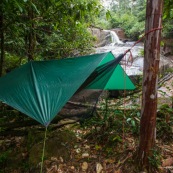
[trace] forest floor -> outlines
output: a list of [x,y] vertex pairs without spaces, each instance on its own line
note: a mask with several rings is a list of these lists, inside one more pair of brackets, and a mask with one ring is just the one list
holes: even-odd
[[[113,119],[110,117],[106,120],[96,118],[92,118],[84,123],[85,124],[76,123],[72,125],[68,125],[58,130],[52,130],[52,125],[48,129],[46,141],[43,172],[48,173],[139,173],[135,161],[135,157],[139,140],[139,125],[138,112],[134,112],[132,116],[123,117],[123,112],[120,112]],[[39,126],[27,127],[22,129],[28,133],[25,135],[9,135],[0,139],[0,161],[1,173],[36,173],[40,172],[41,157],[42,153],[44,136],[44,130]],[[158,114],[157,131],[156,147],[154,150],[154,157],[150,159],[152,167],[159,169],[154,169],[154,172],[169,173],[173,172],[173,134],[172,117],[171,120],[168,113],[163,118],[162,114]]]
[[[95,128],[94,126],[89,128],[82,128],[80,124],[68,126],[53,132],[49,131],[46,143],[44,164],[43,168],[43,172],[48,173],[139,173],[135,163],[135,154],[137,150],[138,142],[138,135],[128,131],[123,134],[120,129],[115,131],[115,129],[109,127]],[[0,156],[1,173],[36,173],[40,172],[41,156],[43,145],[44,132],[36,131],[34,127],[27,136],[18,136],[5,138],[0,146],[1,149]],[[154,151],[154,157],[150,158],[151,164],[154,169],[154,172],[169,173],[173,173],[173,139],[170,139],[172,134],[167,134],[168,138],[162,133],[163,141],[161,138],[156,140],[156,148]]]
[[[74,124],[64,126],[60,129],[55,129],[53,124],[48,129],[46,141],[44,162],[43,163],[43,172],[46,173],[145,173],[145,171],[142,172],[138,171],[137,163],[136,159],[137,147],[139,143],[139,131],[140,111],[138,107],[130,109],[112,109],[111,107],[106,110],[98,111],[97,115],[81,123],[78,122]],[[4,136],[0,134],[0,173],[36,173],[40,172],[41,159],[42,155],[44,135],[44,129],[39,125],[30,126],[17,128],[14,134],[9,131],[9,134]],[[155,173],[173,173],[173,122],[172,97],[167,95],[173,91],[173,77],[162,85],[164,93],[161,91],[161,97],[164,94],[164,99],[162,99],[157,118],[157,128],[156,147],[153,151],[155,155],[150,159],[150,163]],[[14,117],[10,116],[6,116],[8,123],[18,122],[22,123],[26,120],[19,115],[18,115]],[[7,129],[1,126],[0,133],[1,133]],[[5,120],[1,115],[0,123]],[[113,103],[115,101],[110,99],[109,103]]]
[[[95,132],[95,128],[91,129],[84,129],[78,128],[73,131],[77,138],[77,140],[71,150],[69,150],[70,155],[70,159],[67,161],[64,160],[63,154],[58,158],[54,156],[44,162],[46,168],[46,172],[55,173],[63,173],[67,172],[76,173],[110,173],[139,173],[139,172],[136,166],[135,159],[138,144],[138,140],[137,136],[129,132],[121,135],[107,129],[97,129]],[[154,169],[153,173],[154,172],[170,173],[173,172],[173,145],[172,140],[166,142],[162,140],[156,140],[157,151],[155,149],[155,156],[151,160],[151,164]],[[158,169],[155,168],[158,167]]]

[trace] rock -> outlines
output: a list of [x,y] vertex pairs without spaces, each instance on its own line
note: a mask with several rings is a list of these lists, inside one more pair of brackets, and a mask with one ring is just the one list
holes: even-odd
[[[110,30],[104,30],[100,28],[92,27],[93,28],[89,28],[89,30],[92,34],[92,35],[96,37],[96,47],[102,47],[111,43],[111,39]],[[115,32],[117,36],[118,36],[120,40],[127,40],[123,29],[119,28],[114,28],[116,29],[111,29],[111,31]]]
[[97,163],[96,166],[96,173],[102,173],[103,172],[103,168],[101,164],[99,163]]
[[114,31],[118,36],[120,40],[125,40],[126,38],[125,34],[123,29],[119,28],[116,28],[111,30]]
[[92,35],[96,37],[96,47],[101,47],[106,45],[111,42],[111,39],[109,31],[108,33],[107,30],[99,29],[101,28],[97,28],[91,27],[93,28],[89,28],[89,30],[92,34]]
[[88,168],[88,163],[87,162],[83,162],[81,167],[82,169],[82,171],[86,171]]

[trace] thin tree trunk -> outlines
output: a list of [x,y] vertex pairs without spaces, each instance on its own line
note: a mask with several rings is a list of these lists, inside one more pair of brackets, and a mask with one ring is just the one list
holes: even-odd
[[[155,146],[156,130],[156,123],[157,101],[157,92],[158,74],[159,70],[160,52],[160,46],[161,32],[160,30],[156,30],[154,31],[149,33],[146,37],[144,51],[144,61],[143,82],[143,86],[142,107],[141,111],[140,134],[140,139],[138,155],[140,166],[142,169],[149,170],[150,168],[149,157],[153,156],[153,150]],[[152,29],[156,28],[160,28],[162,25],[162,20],[161,18],[162,14],[163,0],[147,0],[146,19],[145,32],[151,31]]]
[[4,55],[5,55],[4,50],[4,34],[3,23],[4,19],[3,21],[3,14],[1,10],[0,15],[0,41],[1,39],[0,44],[0,52],[1,50],[0,59],[0,76],[2,76],[3,69]]
[[28,12],[28,17],[31,24],[27,38],[28,38],[28,52],[27,50],[28,54],[28,61],[34,60],[35,43],[35,38],[34,27],[35,27],[33,22],[34,22],[33,20],[34,16],[33,7],[29,7]]

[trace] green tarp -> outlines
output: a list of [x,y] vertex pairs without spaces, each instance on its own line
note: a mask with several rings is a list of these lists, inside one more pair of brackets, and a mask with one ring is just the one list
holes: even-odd
[[59,60],[43,61],[32,61],[12,71],[6,75],[0,78],[0,100],[9,105],[13,107],[36,120],[47,127],[52,120],[66,103],[79,88],[98,89],[134,89],[135,87],[122,68],[118,63],[122,59],[123,55],[116,59],[114,57],[109,51],[108,53],[97,54],[85,56],[74,58],[63,59]]
[[136,88],[129,78],[122,67],[119,64],[119,63],[124,56],[125,55],[121,54],[115,59],[116,58],[112,55],[114,54],[108,54],[110,55],[105,57],[99,65],[99,68],[98,66],[92,75],[91,73],[90,79],[96,73],[100,74],[98,75],[93,79],[89,83],[86,88],[89,89],[96,89],[113,90],[132,90]]

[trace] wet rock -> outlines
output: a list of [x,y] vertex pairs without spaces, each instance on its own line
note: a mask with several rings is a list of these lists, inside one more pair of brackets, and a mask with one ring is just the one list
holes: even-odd
[[101,47],[106,45],[110,43],[111,41],[110,33],[105,30],[104,30],[100,28],[96,28],[92,27],[93,28],[89,28],[89,30],[92,34],[92,35],[96,37],[96,47]]
[[120,40],[126,40],[126,38],[124,30],[120,28],[116,28],[111,30],[114,31],[118,36]]

